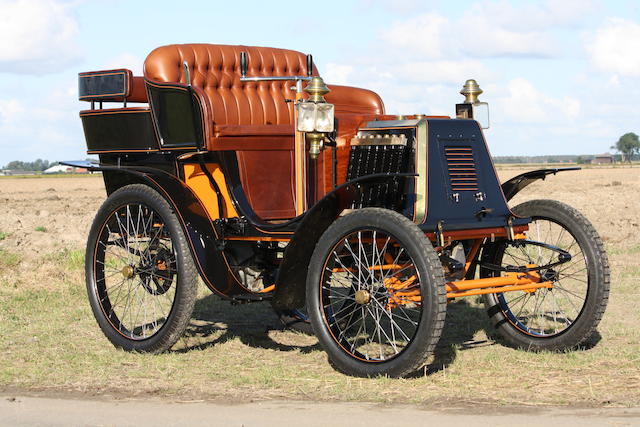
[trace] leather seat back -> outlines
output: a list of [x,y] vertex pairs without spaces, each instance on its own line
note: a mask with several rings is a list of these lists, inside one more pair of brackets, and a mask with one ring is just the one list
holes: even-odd
[[[306,75],[306,56],[302,53],[290,50],[260,47],[202,44],[165,45],[152,51],[145,61],[144,72],[146,79],[162,82],[186,82],[182,62],[188,61],[192,85],[204,91],[209,104],[211,119],[215,124],[238,125],[292,124],[293,112],[293,103],[287,103],[284,99],[295,99],[295,92],[291,90],[292,81],[257,82],[240,82],[240,51],[246,51],[248,56],[248,67],[247,76],[281,76]],[[318,75],[314,66],[313,74]]]

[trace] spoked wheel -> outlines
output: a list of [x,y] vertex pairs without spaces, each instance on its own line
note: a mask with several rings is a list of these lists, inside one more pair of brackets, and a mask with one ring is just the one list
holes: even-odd
[[164,198],[147,186],[137,184],[127,186],[113,193],[105,202],[96,215],[87,244],[86,267],[87,290],[93,312],[103,332],[115,346],[131,351],[150,352],[161,352],[170,348],[180,337],[187,325],[194,306],[197,288],[197,274],[182,230],[174,213]]
[[[550,282],[552,286],[531,291],[518,291],[486,295],[485,300],[490,315],[498,331],[510,345],[524,349],[560,351],[576,347],[592,335],[604,312],[608,300],[609,286],[609,266],[602,242],[592,225],[576,210],[560,202],[548,200],[533,200],[517,206],[512,211],[518,215],[532,218],[527,235],[527,239],[552,245],[569,253],[571,257],[570,261],[540,271],[540,280]],[[558,260],[558,253],[545,247],[531,245],[513,246],[501,240],[484,249],[483,263],[506,266],[538,265],[542,266],[551,264]],[[481,269],[484,277],[499,276],[500,272]]]
[[446,301],[442,268],[433,248],[420,229],[405,217],[393,211],[375,208],[365,208],[341,217],[323,234],[314,251],[307,278],[307,307],[312,326],[321,344],[338,370],[354,376],[367,376],[386,375],[394,377],[404,376],[423,366],[439,340],[446,312]]

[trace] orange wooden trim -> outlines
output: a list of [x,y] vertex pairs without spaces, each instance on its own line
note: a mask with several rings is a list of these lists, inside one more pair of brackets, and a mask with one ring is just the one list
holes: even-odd
[[159,149],[155,148],[152,148],[148,149],[130,149],[108,150],[87,150],[87,154],[103,154],[116,153],[120,153],[141,152],[139,153],[155,152],[160,151]]
[[79,77],[86,77],[97,76],[110,75],[123,74],[127,75],[130,73],[132,74],[131,70],[127,69],[114,69],[112,70],[106,70],[90,72],[83,72],[79,73]]
[[136,109],[114,109],[92,110],[86,110],[80,112],[80,117],[94,116],[99,115],[127,114],[142,113],[150,113],[150,109],[146,108],[138,108]]
[[285,242],[289,242],[292,240],[289,238],[274,237],[266,236],[259,237],[249,236],[225,236],[225,240],[240,241],[270,241]]

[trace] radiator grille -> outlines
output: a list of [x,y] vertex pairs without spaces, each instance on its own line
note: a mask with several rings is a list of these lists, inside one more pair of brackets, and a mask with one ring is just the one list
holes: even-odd
[[[407,172],[410,147],[405,138],[405,144],[382,144],[378,143],[369,145],[365,142],[352,143],[347,174],[347,180],[351,180],[365,175],[383,173],[400,173]],[[360,199],[355,203],[354,207],[377,207],[394,208],[401,202],[401,198],[404,193],[404,178],[393,178],[381,183],[368,186],[366,190],[362,191]]]
[[450,182],[451,184],[451,190],[456,192],[461,191],[478,191],[478,184],[477,173],[472,148],[470,147],[445,147],[445,154]]

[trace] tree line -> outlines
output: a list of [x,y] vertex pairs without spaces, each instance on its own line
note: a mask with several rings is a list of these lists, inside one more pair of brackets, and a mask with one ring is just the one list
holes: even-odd
[[5,165],[2,169],[10,170],[33,171],[44,171],[50,167],[58,164],[58,162],[51,162],[47,160],[37,159],[37,160],[30,162],[19,161],[19,160],[12,161]]

